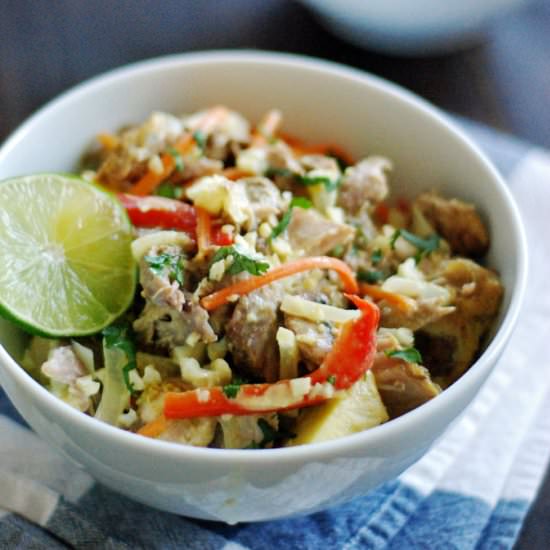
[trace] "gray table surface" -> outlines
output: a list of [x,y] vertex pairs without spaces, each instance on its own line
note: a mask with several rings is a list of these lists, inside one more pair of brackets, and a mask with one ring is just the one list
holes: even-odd
[[[255,48],[308,54],[356,66],[403,85],[448,111],[513,135],[516,139],[484,131],[476,134],[489,154],[497,160],[504,171],[527,145],[520,140],[550,148],[550,0],[533,0],[519,13],[499,20],[489,27],[480,42],[466,50],[448,55],[420,58],[391,57],[359,49],[329,34],[305,8],[289,0],[165,0],[161,3],[150,0],[58,0],[51,2],[24,0],[0,0],[0,141],[34,110],[68,87],[111,68],[138,60],[170,53],[219,48]],[[548,473],[539,494],[529,513],[515,549],[550,549],[550,477]]]

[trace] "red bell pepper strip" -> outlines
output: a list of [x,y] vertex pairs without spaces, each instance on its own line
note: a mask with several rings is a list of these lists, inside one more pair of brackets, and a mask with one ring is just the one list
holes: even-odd
[[[158,228],[184,231],[189,234],[192,239],[197,240],[197,209],[191,205],[181,201],[168,198],[155,196],[140,197],[130,194],[120,193],[116,195],[127,211],[131,222],[134,226],[144,228]],[[209,243],[224,247],[233,243],[232,235],[222,232],[220,222],[213,220],[209,226],[210,236]]]
[[371,302],[351,295],[346,296],[362,311],[361,317],[344,325],[331,351],[318,369],[309,375],[293,380],[283,380],[270,384],[247,384],[239,386],[232,398],[227,386],[181,392],[169,392],[165,394],[164,407],[164,416],[169,419],[215,416],[226,414],[242,415],[274,412],[306,407],[320,403],[329,399],[323,391],[323,384],[331,383],[337,391],[347,389],[357,381],[372,365],[376,351],[376,332],[380,316],[378,308]]
[[184,202],[163,197],[154,196],[140,197],[129,194],[119,193],[117,196],[127,210],[130,220],[136,227],[149,228],[159,227],[166,229],[178,229],[189,233],[195,237],[197,219],[196,211],[194,207]]

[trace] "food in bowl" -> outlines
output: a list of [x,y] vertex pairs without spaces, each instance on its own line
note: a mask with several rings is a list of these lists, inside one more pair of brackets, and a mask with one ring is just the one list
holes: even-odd
[[142,124],[98,136],[97,145],[84,155],[82,178],[115,192],[133,224],[132,256],[139,267],[139,292],[124,315],[89,336],[48,338],[34,336],[23,359],[23,366],[55,395],[77,409],[110,424],[146,436],[197,446],[253,449],[324,441],[370,428],[401,415],[435,397],[470,368],[498,312],[504,289],[496,273],[476,262],[489,250],[489,235],[473,205],[429,191],[391,205],[388,201],[391,160],[376,155],[356,161],[335,144],[310,145],[282,132],[282,113],[273,109],[253,128],[241,114],[220,106],[181,117],[155,112]]

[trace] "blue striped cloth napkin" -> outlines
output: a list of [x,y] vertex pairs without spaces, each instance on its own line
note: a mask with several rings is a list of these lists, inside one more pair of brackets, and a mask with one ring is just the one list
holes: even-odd
[[546,360],[550,329],[550,281],[546,275],[550,261],[550,241],[545,238],[547,187],[550,183],[550,154],[462,120],[462,125],[486,151],[506,177],[527,225],[531,266],[528,293],[517,329],[489,381],[463,416],[427,454],[401,476],[363,497],[312,516],[255,524],[226,525],[188,519],[154,510],[114,493],[95,482],[89,475],[64,459],[26,427],[0,388],[0,549],[117,548],[255,549],[317,549],[321,548],[368,549],[439,548],[474,549],[511,548],[544,475],[550,455],[550,361]]

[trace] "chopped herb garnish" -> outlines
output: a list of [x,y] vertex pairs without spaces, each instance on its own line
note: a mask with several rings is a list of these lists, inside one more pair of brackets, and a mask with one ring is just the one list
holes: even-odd
[[196,130],[193,134],[193,138],[198,147],[200,148],[201,152],[205,152],[204,151],[206,147],[207,137],[201,130]]
[[393,250],[395,247],[395,243],[400,236],[418,249],[418,253],[414,256],[417,263],[425,256],[438,249],[440,242],[440,238],[437,234],[433,234],[425,238],[420,237],[404,229],[399,229],[395,231],[390,240],[390,245]]
[[304,209],[308,209],[312,207],[312,204],[310,200],[304,197],[296,196],[298,197],[293,197],[290,204],[290,208],[297,207],[303,208]]
[[241,385],[247,383],[244,379],[238,376],[233,376],[231,383],[224,386],[222,388],[223,393],[229,398],[235,398],[237,395]]
[[267,271],[270,266],[268,263],[253,259],[240,252],[233,246],[226,246],[218,249],[213,258],[210,265],[211,266],[216,262],[231,256],[233,260],[227,271],[228,274],[233,275],[246,271],[253,275],[261,275]]
[[169,155],[173,158],[175,165],[175,170],[178,172],[182,172],[184,168],[184,164],[183,159],[179,151],[174,148],[169,148],[167,151]]
[[320,184],[324,185],[327,191],[331,191],[335,190],[339,187],[341,178],[339,177],[333,179],[327,176],[302,176],[286,168],[269,167],[265,172],[265,176],[271,178],[278,176],[286,177],[294,179],[299,184],[306,186],[320,185]]
[[184,280],[184,275],[183,256],[179,254],[174,254],[163,253],[153,256],[145,256],[144,259],[155,274],[159,276],[167,275],[170,280],[174,280],[181,286],[183,286]]
[[155,189],[154,194],[158,196],[175,199],[179,199],[183,196],[183,191],[181,187],[177,186],[170,182],[167,181],[162,183]]
[[229,398],[235,398],[239,392],[240,386],[241,385],[232,383],[222,387],[222,390],[225,395]]
[[381,249],[376,249],[371,255],[371,260],[374,265],[378,264],[383,258],[383,254]]
[[134,335],[130,325],[126,324],[114,325],[107,326],[102,332],[105,347],[110,348],[115,348],[120,350],[126,355],[127,363],[122,369],[124,381],[127,388],[131,395],[135,393],[133,386],[129,379],[129,371],[137,368]]
[[364,270],[360,269],[357,274],[357,278],[359,281],[366,282],[370,284],[373,284],[385,278],[384,272],[377,270]]
[[411,363],[421,364],[422,358],[420,352],[416,348],[413,347],[400,350],[391,350],[385,352],[386,356],[391,357],[399,358]]
[[356,230],[354,239],[352,247],[352,252],[353,250],[356,256],[358,249],[364,249],[367,247],[369,239],[365,232],[363,228],[360,224],[355,224],[355,228]]
[[298,177],[298,182],[305,186],[320,185],[320,184],[324,185],[327,191],[334,191],[339,187],[340,183],[340,178],[332,179],[327,176],[306,176],[308,175]]
[[336,380],[336,376],[334,375],[329,375],[331,376],[327,377],[327,382],[328,382],[333,385],[335,384]]
[[305,209],[309,209],[312,205],[311,201],[304,197],[294,197],[291,201],[288,210],[284,214],[279,223],[274,227],[270,236],[270,240],[277,237],[285,231],[290,222],[293,208],[298,207]]
[[265,447],[265,445],[269,443],[274,442],[277,437],[277,432],[265,419],[261,418],[258,421],[258,425],[261,430],[263,434],[263,439],[260,444],[260,447]]
[[345,249],[343,245],[340,244],[336,246],[329,252],[329,255],[335,257],[340,258],[344,255]]

